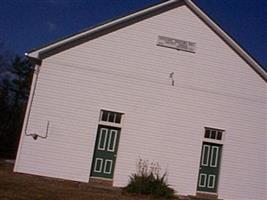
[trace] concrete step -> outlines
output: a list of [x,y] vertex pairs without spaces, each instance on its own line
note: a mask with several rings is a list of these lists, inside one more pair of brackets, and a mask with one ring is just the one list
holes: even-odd
[[216,195],[210,194],[198,193],[195,195],[189,195],[187,196],[191,199],[189,200],[221,200],[223,199],[218,199],[218,196]]

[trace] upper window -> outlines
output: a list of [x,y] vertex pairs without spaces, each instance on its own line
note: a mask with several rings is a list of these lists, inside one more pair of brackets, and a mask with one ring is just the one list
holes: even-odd
[[114,112],[113,111],[101,110],[100,117],[100,121],[105,122],[120,124],[121,122],[122,117],[122,113]]
[[222,140],[223,134],[224,131],[222,130],[211,128],[207,128],[206,126],[205,130],[205,134],[204,137],[209,139]]

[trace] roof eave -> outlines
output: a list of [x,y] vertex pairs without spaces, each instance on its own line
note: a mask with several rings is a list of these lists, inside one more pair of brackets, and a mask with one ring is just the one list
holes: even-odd
[[139,11],[124,17],[115,20],[110,22],[83,32],[74,35],[66,38],[60,41],[56,42],[44,47],[30,52],[25,54],[28,58],[42,59],[41,55],[52,50],[56,48],[59,48],[64,45],[85,37],[86,37],[96,32],[100,32],[101,31],[109,28],[116,25],[137,17],[154,11],[162,7],[164,7],[172,4],[175,3],[181,2],[181,0],[170,0],[159,4],[155,5],[144,10]]

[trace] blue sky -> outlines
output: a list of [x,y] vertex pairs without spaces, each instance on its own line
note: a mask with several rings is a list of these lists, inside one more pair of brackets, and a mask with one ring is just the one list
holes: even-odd
[[[5,48],[16,54],[22,55],[28,51],[63,37],[77,32],[89,27],[113,18],[118,17],[160,2],[160,0],[0,0],[0,41],[5,43]],[[195,3],[204,11],[231,36],[267,70],[267,0],[194,0]]]

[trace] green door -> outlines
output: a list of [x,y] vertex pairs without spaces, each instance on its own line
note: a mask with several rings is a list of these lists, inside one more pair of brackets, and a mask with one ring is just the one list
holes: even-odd
[[218,193],[217,192],[217,187],[218,183],[219,175],[220,162],[222,145],[218,144],[203,142],[202,149],[199,172],[197,188],[197,191],[204,192]]
[[120,130],[119,128],[106,126],[99,125],[97,133],[93,160],[91,170],[91,176],[94,177],[99,177],[111,179],[113,178],[114,169],[115,165],[118,147],[118,145],[120,134]]

